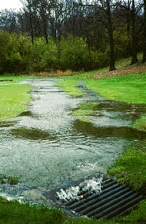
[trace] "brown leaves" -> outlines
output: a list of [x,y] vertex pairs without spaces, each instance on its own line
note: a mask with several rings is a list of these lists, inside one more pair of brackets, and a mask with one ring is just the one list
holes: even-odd
[[124,69],[120,69],[112,71],[109,71],[98,73],[95,75],[94,76],[95,79],[99,79],[103,77],[110,77],[126,74],[137,74],[141,72],[145,72],[144,71],[146,72],[146,64],[145,64],[141,66],[130,66]]

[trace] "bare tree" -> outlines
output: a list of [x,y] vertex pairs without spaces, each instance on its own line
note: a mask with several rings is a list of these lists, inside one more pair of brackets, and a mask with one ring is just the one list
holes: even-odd
[[43,35],[45,38],[47,45],[48,43],[48,34],[50,21],[51,17],[51,13],[52,9],[56,7],[56,1],[50,0],[35,0],[34,4],[36,5],[37,9],[37,13],[39,14],[39,18],[40,18],[42,24],[40,25],[42,25]]
[[24,9],[25,18],[27,18],[29,29],[31,36],[32,44],[34,44],[34,39],[35,35],[34,33],[35,27],[34,29],[35,24],[35,20],[34,18],[36,14],[36,8],[34,8],[34,0],[22,0],[22,2],[24,6],[23,11]]
[[18,32],[18,13],[14,12],[15,11],[10,11],[6,9],[1,12],[0,13],[0,28],[6,30],[10,32]]

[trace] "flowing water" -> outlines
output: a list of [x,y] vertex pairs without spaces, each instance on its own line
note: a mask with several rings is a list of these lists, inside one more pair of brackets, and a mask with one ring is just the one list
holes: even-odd
[[[35,204],[44,202],[47,206],[54,205],[54,200],[56,193],[68,187],[73,191],[78,190],[77,187],[80,183],[88,181],[87,186],[92,187],[97,186],[95,182],[99,183],[99,179],[107,172],[107,168],[113,164],[123,152],[124,146],[132,142],[141,141],[146,137],[145,133],[132,129],[129,126],[133,121],[141,116],[141,113],[146,112],[146,107],[136,106],[123,103],[104,100],[94,92],[86,88],[83,82],[79,82],[78,86],[84,93],[83,97],[74,98],[61,91],[61,88],[56,86],[57,79],[53,78],[47,79],[26,79],[20,83],[30,84],[34,88],[31,92],[32,101],[28,105],[28,111],[22,113],[8,122],[0,122],[0,174],[7,176],[15,176],[20,177],[19,183],[15,185],[11,185],[6,183],[0,185],[0,195],[10,200],[14,199]],[[71,115],[72,111],[79,107],[79,104],[89,100],[97,103],[96,109],[100,112],[92,116],[91,123],[82,122],[78,118]]]

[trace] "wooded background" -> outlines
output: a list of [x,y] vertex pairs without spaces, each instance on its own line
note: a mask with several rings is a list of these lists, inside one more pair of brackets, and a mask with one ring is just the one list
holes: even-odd
[[131,0],[120,1],[100,0],[96,1],[82,0],[20,0],[23,4],[23,8],[18,12],[3,10],[0,13],[0,73],[2,74],[6,72],[35,72],[55,70],[59,69],[64,71],[65,70],[70,69],[74,71],[83,70],[87,71],[100,68],[109,65],[109,70],[115,70],[115,60],[132,56],[131,64],[138,62],[137,55],[138,52],[143,52],[143,56],[142,63],[146,62],[146,0],[141,1]]

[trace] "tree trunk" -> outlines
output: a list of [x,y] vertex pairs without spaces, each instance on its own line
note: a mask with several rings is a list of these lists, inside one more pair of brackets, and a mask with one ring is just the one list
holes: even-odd
[[131,46],[130,42],[130,38],[131,40],[130,35],[131,37],[130,32],[130,0],[128,0],[127,13],[127,22],[126,20],[127,24],[127,29],[128,43],[126,47],[126,57],[132,56],[131,55],[131,48],[130,44]]
[[132,0],[132,10],[131,14],[132,24],[132,59],[131,64],[133,64],[137,62],[138,61],[137,56],[137,37],[136,30],[135,15],[135,4],[134,0]]
[[[92,66],[91,52],[90,48],[90,44],[89,35],[87,33],[87,40],[88,50],[89,58],[90,66]],[[91,69],[92,69],[92,68],[91,67]]]
[[44,27],[44,34],[46,42],[47,45],[48,43],[48,39],[47,28],[47,24],[45,22]]
[[33,28],[32,15],[31,14],[32,14],[30,10],[30,23],[31,34],[32,44],[34,44],[34,37]]
[[146,61],[146,0],[144,0],[144,25],[143,38],[143,58],[142,62],[145,63]]
[[110,52],[110,66],[109,71],[111,71],[116,70],[115,65],[115,61],[114,46],[113,33],[112,24],[111,17],[110,4],[109,0],[106,0],[107,8],[108,24],[109,24],[108,29],[109,36]]

